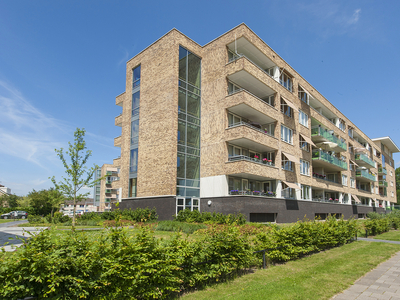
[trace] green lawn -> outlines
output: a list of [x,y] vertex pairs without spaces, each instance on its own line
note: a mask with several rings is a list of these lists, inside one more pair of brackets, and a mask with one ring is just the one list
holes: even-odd
[[20,219],[15,220],[11,219],[0,219],[0,225],[1,223],[5,223],[17,221]]
[[373,238],[377,239],[386,240],[396,241],[400,241],[400,230],[391,230],[391,231],[378,235],[374,236]]
[[185,295],[182,299],[252,299],[328,299],[349,287],[355,281],[400,250],[400,245],[382,243],[357,241],[349,244],[280,265],[272,266],[265,270],[257,270],[253,273],[222,284],[214,285],[204,290]]

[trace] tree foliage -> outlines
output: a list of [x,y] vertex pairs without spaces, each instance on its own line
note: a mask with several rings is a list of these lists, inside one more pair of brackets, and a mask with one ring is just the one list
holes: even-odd
[[11,208],[14,208],[19,206],[18,203],[19,199],[23,197],[18,196],[14,194],[6,194],[8,195],[4,195],[0,196],[0,206],[7,206]]
[[[86,143],[84,139],[85,133],[85,129],[77,128],[74,134],[74,143],[68,142],[69,147],[64,154],[64,149],[54,149],[62,162],[66,173],[66,177],[62,177],[61,181],[57,182],[54,176],[51,179],[57,190],[61,192],[69,200],[73,200],[73,215],[72,226],[75,227],[76,206],[76,202],[85,198],[90,193],[80,193],[81,187],[92,187],[96,184],[98,180],[93,180],[94,171],[99,167],[96,165],[88,169],[86,165],[92,153],[90,150],[86,150]],[[69,156],[70,163],[66,160]]]
[[29,199],[30,205],[33,209],[35,215],[42,215],[44,216],[50,213],[51,213],[52,207],[52,192],[55,190],[52,188],[48,190],[44,189],[39,191],[34,190],[30,192],[27,196]]

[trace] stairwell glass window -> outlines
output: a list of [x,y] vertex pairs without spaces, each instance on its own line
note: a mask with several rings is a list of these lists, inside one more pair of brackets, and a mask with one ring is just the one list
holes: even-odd
[[310,172],[310,163],[307,161],[300,159],[300,174],[309,176]]
[[299,110],[299,123],[304,126],[308,128],[308,115],[301,110]]
[[141,67],[140,64],[139,66],[133,69],[133,89],[139,86],[140,86]]
[[283,125],[281,125],[281,140],[290,144],[293,144],[293,136],[292,129],[289,128]]

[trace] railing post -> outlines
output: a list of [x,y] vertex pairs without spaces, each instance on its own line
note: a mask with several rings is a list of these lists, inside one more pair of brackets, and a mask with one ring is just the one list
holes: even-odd
[[263,269],[266,269],[266,262],[265,251],[267,250],[264,250],[263,253]]

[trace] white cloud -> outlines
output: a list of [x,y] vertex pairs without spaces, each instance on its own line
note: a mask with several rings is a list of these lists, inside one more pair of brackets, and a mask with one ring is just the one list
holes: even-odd
[[348,23],[349,25],[357,23],[359,19],[361,11],[361,9],[356,9],[352,16],[348,21]]

